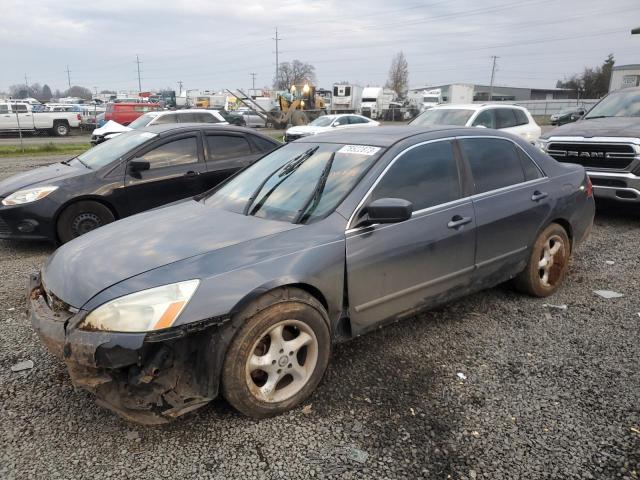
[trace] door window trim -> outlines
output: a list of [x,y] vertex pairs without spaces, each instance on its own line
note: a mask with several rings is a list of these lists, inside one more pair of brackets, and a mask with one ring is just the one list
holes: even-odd
[[465,135],[461,136],[449,137],[424,141],[411,146],[396,155],[383,170],[362,198],[348,219],[347,226],[345,230],[345,234],[354,232],[369,228],[379,224],[374,224],[361,227],[351,227],[356,215],[361,209],[367,199],[383,177],[398,159],[407,152],[417,147],[427,144],[442,141],[456,141],[462,139],[484,139],[489,138],[503,140],[510,142],[518,148],[529,159],[530,159],[542,175],[540,178],[530,180],[514,184],[483,192],[465,196],[463,185],[463,175],[472,175],[469,170],[468,161],[462,152],[454,150],[454,154],[456,161],[460,160],[465,163],[465,169],[462,173],[459,169],[462,197],[452,201],[412,212],[412,218],[416,215],[444,207],[448,207],[462,201],[471,200],[471,201],[495,194],[499,194],[523,186],[533,185],[548,180],[548,177],[538,164],[518,143],[511,139],[502,136],[470,135]]

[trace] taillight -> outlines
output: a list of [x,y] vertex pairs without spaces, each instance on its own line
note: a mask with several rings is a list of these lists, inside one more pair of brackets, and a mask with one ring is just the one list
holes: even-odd
[[591,181],[589,177],[587,175],[585,179],[586,180],[585,191],[588,198],[591,198],[593,195],[593,186]]
[[77,120],[81,121],[81,115],[79,114],[77,114]]

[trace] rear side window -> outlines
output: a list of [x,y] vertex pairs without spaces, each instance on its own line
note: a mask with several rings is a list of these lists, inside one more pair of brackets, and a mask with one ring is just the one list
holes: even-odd
[[0,105],[0,114],[7,114],[8,112],[8,106],[6,105]]
[[523,170],[526,181],[534,180],[543,176],[541,172],[537,166],[530,157],[521,150],[517,149],[518,153],[520,157]]
[[246,155],[251,155],[251,148],[246,138],[242,136],[218,135],[210,135],[206,137],[209,154],[209,159],[216,161],[217,160],[239,157]]
[[253,135],[252,134],[251,138],[254,144],[257,148],[260,151],[265,153],[269,152],[273,150],[278,146],[260,137]]
[[198,118],[197,113],[185,113],[178,116],[177,115],[179,123],[190,123],[199,122]]
[[457,166],[453,151],[453,147],[451,141],[441,141],[415,147],[404,154],[395,162],[382,178],[372,193],[372,199],[389,198],[400,198],[412,202],[415,211],[449,202],[460,198],[460,184]]
[[514,109],[513,111],[515,115],[516,121],[516,125],[525,125],[529,123],[529,121],[525,112],[521,110],[517,109]]
[[368,123],[366,120],[360,117],[356,116],[349,116],[349,123],[352,124],[361,124]]
[[23,104],[12,104],[12,108],[14,112],[23,113],[27,113],[28,111],[27,106]]
[[495,110],[496,122],[496,128],[499,129],[507,128],[516,126],[516,121],[513,109],[499,108]]
[[166,143],[148,152],[141,157],[141,160],[150,162],[150,168],[154,169],[194,163],[198,163],[197,142],[196,137],[189,137]]
[[474,138],[470,139],[461,139],[460,143],[462,150],[469,162],[474,179],[476,193],[481,193],[520,183],[525,179],[521,162],[516,146],[511,141],[489,138]]
[[214,115],[210,113],[201,112],[196,114],[196,122],[201,123],[218,123],[220,122]]

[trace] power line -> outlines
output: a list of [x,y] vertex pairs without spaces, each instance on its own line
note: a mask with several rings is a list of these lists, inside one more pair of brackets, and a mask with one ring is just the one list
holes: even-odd
[[139,92],[142,92],[141,83],[140,65],[141,63],[137,54],[136,56],[137,72],[138,78]]

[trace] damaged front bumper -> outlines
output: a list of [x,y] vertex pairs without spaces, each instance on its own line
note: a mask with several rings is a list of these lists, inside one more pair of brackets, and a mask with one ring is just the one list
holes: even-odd
[[46,347],[66,364],[74,386],[90,391],[97,397],[97,403],[114,411],[126,419],[142,424],[161,424],[204,405],[217,396],[224,349],[229,337],[226,333],[226,318],[218,317],[157,332],[141,333],[124,333],[82,330],[78,327],[89,312],[70,308],[45,291],[38,273],[30,277],[28,293],[28,311],[31,323]]

